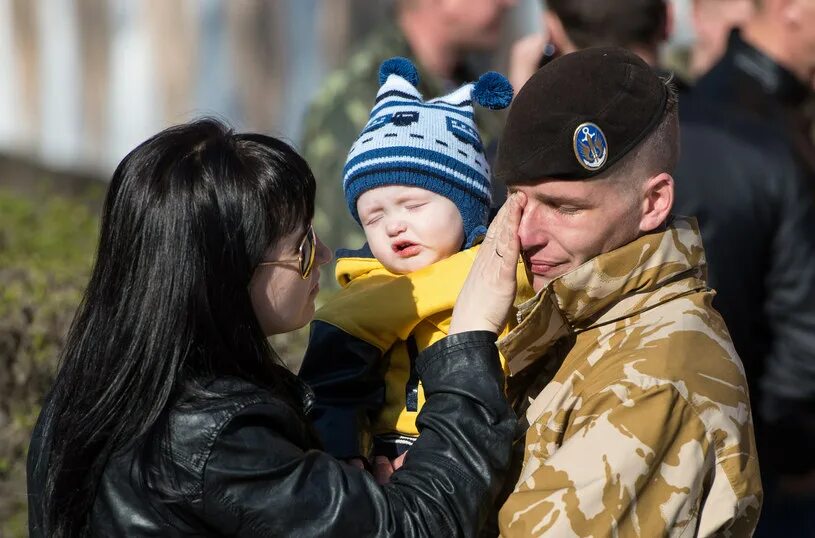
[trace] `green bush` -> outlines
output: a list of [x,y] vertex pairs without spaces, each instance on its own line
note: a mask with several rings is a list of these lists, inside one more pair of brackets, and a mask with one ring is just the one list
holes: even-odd
[[[23,193],[0,189],[0,538],[27,537],[27,517],[25,467],[28,442],[45,394],[52,382],[65,338],[89,277],[98,238],[99,214],[104,187],[101,183],[74,195],[55,195],[47,182],[33,192]],[[272,344],[286,363],[296,370],[307,340],[307,328],[290,334],[273,337]]]
[[101,197],[101,186],[91,190],[81,199],[49,195],[47,191],[23,194],[0,190],[0,536],[27,536],[25,490],[25,459],[30,433],[38,414],[43,397],[53,378],[59,352],[88,278],[98,234],[98,216],[95,210]]

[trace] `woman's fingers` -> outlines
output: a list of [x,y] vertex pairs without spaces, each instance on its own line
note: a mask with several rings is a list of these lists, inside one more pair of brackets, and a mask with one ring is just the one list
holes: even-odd
[[520,253],[520,242],[518,238],[518,231],[522,215],[526,202],[525,194],[517,192],[511,194],[496,216],[491,225],[487,235],[490,239],[483,242],[474,267],[481,271],[484,278],[495,274],[500,278],[514,278]]
[[520,249],[518,231],[526,198],[522,193],[512,193],[490,226],[487,236],[481,246],[455,305],[449,334],[474,330],[488,330],[498,333],[505,322],[506,316],[515,297],[517,264],[519,259]]
[[515,193],[513,193],[502,206],[492,221],[489,227],[483,242],[482,243],[482,247],[488,245],[494,245],[496,241],[496,236],[498,233],[499,228],[501,228],[506,219],[506,216],[509,210],[510,202],[515,195]]
[[526,204],[526,194],[519,192],[511,194],[508,204],[505,204],[506,212],[498,232],[496,248],[499,253],[499,256],[503,258],[502,271],[504,273],[510,272],[515,276],[520,253],[520,241],[518,236],[518,232],[524,208]]

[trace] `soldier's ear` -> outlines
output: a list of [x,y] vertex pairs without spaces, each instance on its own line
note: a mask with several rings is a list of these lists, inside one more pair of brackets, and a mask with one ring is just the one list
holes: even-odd
[[641,232],[646,233],[655,230],[665,222],[670,214],[673,205],[674,197],[674,181],[671,175],[665,172],[662,172],[648,179],[643,186],[643,196],[640,202],[641,206],[641,212],[639,228]]
[[379,74],[379,83],[381,87],[387,80],[390,75],[396,75],[402,78],[408,82],[414,87],[418,87],[419,81],[418,71],[411,61],[403,57],[393,57],[383,62],[380,67]]

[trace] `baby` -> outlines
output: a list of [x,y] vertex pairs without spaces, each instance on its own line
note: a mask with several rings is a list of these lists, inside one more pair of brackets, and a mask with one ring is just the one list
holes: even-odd
[[[316,398],[311,417],[327,450],[338,458],[367,460],[367,456],[385,456],[390,462],[405,452],[419,435],[415,421],[425,399],[414,365],[418,353],[447,335],[453,307],[486,228],[491,198],[490,172],[473,115],[473,101],[492,109],[506,108],[512,99],[512,88],[503,76],[491,72],[445,96],[424,102],[416,88],[418,77],[415,67],[405,58],[393,58],[381,64],[380,87],[369,121],[350,151],[344,170],[343,184],[349,211],[363,228],[367,241],[361,251],[338,250],[336,275],[342,289],[316,312],[300,376],[313,388]],[[519,265],[519,282],[527,282],[525,271]]]

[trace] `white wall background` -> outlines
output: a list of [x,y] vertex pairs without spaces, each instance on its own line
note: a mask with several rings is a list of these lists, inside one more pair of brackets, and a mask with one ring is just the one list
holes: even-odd
[[[321,19],[329,6],[336,11],[353,0],[269,0],[265,10],[259,10],[260,0],[0,0],[0,152],[24,155],[57,168],[85,170],[106,176],[129,149],[165,126],[207,113],[224,118],[237,128],[265,129],[294,141],[299,139],[304,110],[321,80],[331,66],[326,44],[321,41]],[[508,39],[537,30],[541,7],[538,0],[522,0],[510,17]],[[677,0],[676,43],[687,43],[692,39],[687,14],[689,0]],[[256,49],[240,40],[247,20],[269,33]],[[268,102],[263,99],[268,85]]]

